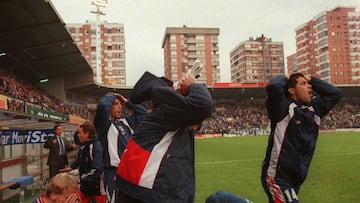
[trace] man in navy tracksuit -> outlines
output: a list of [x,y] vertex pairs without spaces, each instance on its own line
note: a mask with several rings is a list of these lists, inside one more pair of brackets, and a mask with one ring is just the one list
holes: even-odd
[[77,131],[74,135],[74,139],[76,143],[80,145],[76,161],[71,164],[70,168],[63,169],[63,172],[70,171],[79,168],[80,188],[80,197],[82,203],[87,203],[94,199],[99,203],[106,203],[106,196],[104,187],[103,176],[103,151],[102,147],[100,143],[97,139],[95,129],[92,123],[86,122],[79,126]]
[[[94,125],[96,129],[97,135],[102,145],[104,152],[104,178],[105,188],[107,195],[107,201],[111,203],[115,201],[115,185],[116,171],[123,152],[131,135],[143,117],[148,113],[144,106],[138,104],[134,104],[129,100],[117,93],[109,93],[101,98],[97,107],[94,119]],[[133,111],[133,114],[126,116],[122,116],[123,105],[124,106]]]
[[[288,78],[284,76],[278,76],[270,80],[266,88],[268,98],[266,102],[269,117],[271,121],[271,133],[268,140],[268,145],[265,158],[263,162],[261,179],[264,189],[268,196],[269,202],[282,203],[288,202],[295,203],[299,202],[298,195],[299,190],[307,175],[310,163],[312,159],[319,131],[320,121],[340,100],[342,96],[342,91],[338,88],[333,86],[328,83],[313,77],[307,77],[300,73],[294,73]],[[314,90],[318,95],[313,95],[312,90]]]
[[167,202],[176,203],[194,203],[195,183],[194,156],[194,137],[196,130],[198,130],[202,121],[210,116],[214,109],[214,105],[210,94],[205,85],[196,83],[194,76],[187,76],[180,81],[180,88],[176,92],[165,79],[156,77],[147,71],[137,83],[130,98],[134,102],[139,103],[151,99],[153,106],[152,112],[147,115],[142,121],[130,139],[119,165],[117,173],[117,189],[119,190],[118,203],[127,202],[132,202],[163,203]]

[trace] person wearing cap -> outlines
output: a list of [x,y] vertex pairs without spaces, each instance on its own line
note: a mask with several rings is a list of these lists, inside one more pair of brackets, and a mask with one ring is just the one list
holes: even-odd
[[179,83],[180,88],[176,90],[172,88],[172,82],[164,78],[157,77],[149,72],[145,72],[135,85],[130,98],[134,103],[141,103],[145,101],[151,100],[153,107],[152,111],[147,115],[136,129],[127,146],[124,152],[117,171],[117,185],[118,195],[117,202],[152,202],[156,203],[167,202],[173,202],[190,203],[194,202],[195,184],[194,155],[194,137],[195,133],[200,127],[202,121],[211,116],[214,109],[214,104],[210,94],[207,88],[204,84],[196,83],[195,77],[191,75],[184,77]]
[[[104,157],[104,181],[107,198],[107,202],[115,202],[115,185],[116,171],[123,152],[128,141],[134,130],[140,122],[143,117],[147,114],[146,108],[142,105],[133,103],[122,95],[121,94],[112,92],[107,94],[101,98],[98,104],[94,118],[94,124],[98,138],[102,145]],[[132,115],[123,116],[122,113],[124,107],[132,111]]]

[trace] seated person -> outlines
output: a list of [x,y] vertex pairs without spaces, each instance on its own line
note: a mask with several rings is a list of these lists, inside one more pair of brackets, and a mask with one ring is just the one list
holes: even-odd
[[52,178],[46,186],[46,187],[45,191],[38,196],[33,202],[34,203],[80,203],[81,200],[77,192],[78,192],[78,184],[77,179],[73,176],[69,174],[65,173],[59,173]]

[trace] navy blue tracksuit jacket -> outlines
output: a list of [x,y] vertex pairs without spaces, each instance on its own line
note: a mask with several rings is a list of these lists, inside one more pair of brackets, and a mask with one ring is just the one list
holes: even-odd
[[268,115],[271,120],[271,133],[268,139],[268,145],[262,167],[262,173],[261,178],[266,191],[266,181],[270,179],[273,180],[275,185],[279,185],[282,190],[287,187],[294,188],[298,192],[300,186],[304,181],[307,175],[310,163],[312,159],[317,141],[320,123],[320,119],[323,117],[338,103],[342,96],[342,91],[338,88],[322,80],[312,77],[309,83],[317,94],[308,106],[292,100],[284,96],[284,89],[287,79],[285,76],[277,76],[269,81],[266,89],[268,94],[267,103]]
[[211,116],[214,109],[214,105],[211,96],[209,92],[204,84],[192,84],[189,88],[189,94],[185,96],[179,94],[170,87],[155,87],[150,91],[152,100],[156,104],[151,113],[146,116],[135,131],[124,153],[117,172],[117,180],[118,188],[121,192],[140,200],[151,203],[163,203],[168,202],[177,203],[194,203],[195,183],[194,156],[194,132],[190,131],[188,126],[195,124],[199,124],[205,119]]

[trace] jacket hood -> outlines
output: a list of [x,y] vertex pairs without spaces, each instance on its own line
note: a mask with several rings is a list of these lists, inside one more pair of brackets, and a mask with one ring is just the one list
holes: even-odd
[[130,98],[131,102],[135,104],[139,104],[143,102],[151,99],[151,92],[152,88],[157,87],[172,87],[173,83],[173,82],[164,77],[158,77],[151,73],[147,71],[140,77],[140,78],[136,83],[130,96]]

